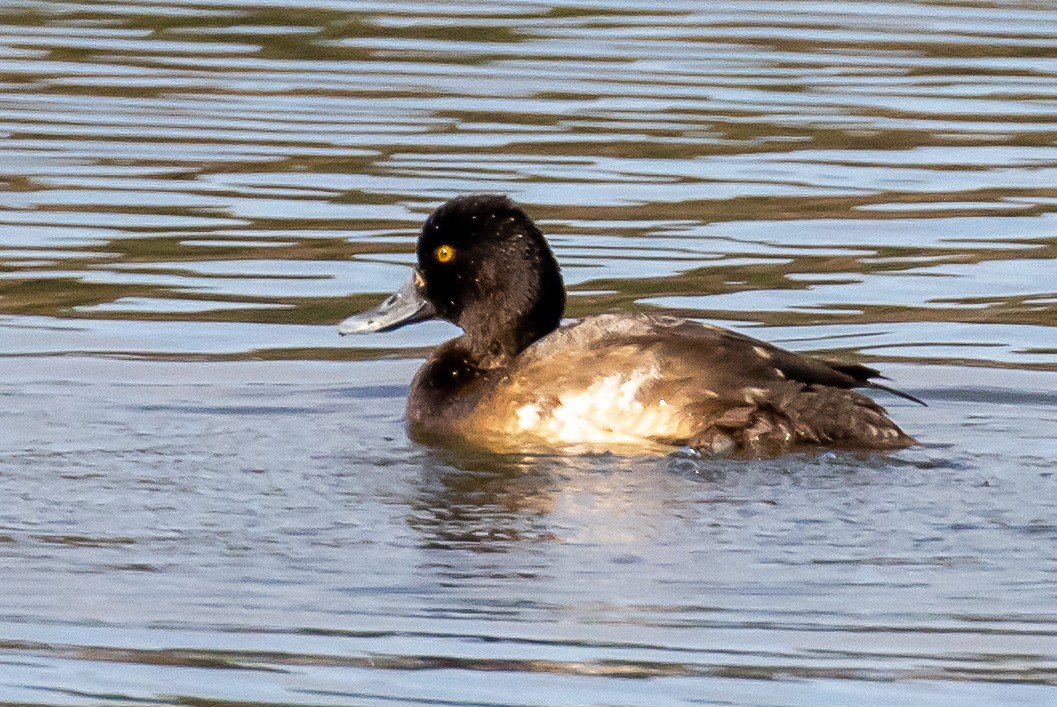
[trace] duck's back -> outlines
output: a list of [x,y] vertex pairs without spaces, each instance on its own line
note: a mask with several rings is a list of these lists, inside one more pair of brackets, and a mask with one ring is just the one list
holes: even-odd
[[850,389],[857,386],[880,387],[868,381],[879,373],[864,366],[831,364],[780,349],[735,332],[670,317],[603,315],[554,331],[525,350],[502,375],[491,380],[458,426],[465,436],[486,441],[489,446],[580,445],[609,448],[655,444],[685,446],[721,453],[775,454],[805,445],[869,449],[897,449],[914,443],[873,400]]

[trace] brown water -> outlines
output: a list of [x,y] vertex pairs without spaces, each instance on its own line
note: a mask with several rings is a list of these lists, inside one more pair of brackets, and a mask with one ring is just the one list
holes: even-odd
[[[1057,705],[1057,10],[1047,1],[817,2],[347,3],[321,1],[3,2],[0,9],[0,704],[683,705]],[[813,456],[746,462],[670,458],[453,456],[408,442],[401,421],[406,385],[426,350],[455,332],[442,322],[353,340],[338,338],[335,323],[401,283],[419,222],[441,200],[469,191],[504,191],[523,204],[551,237],[571,289],[570,314],[657,310],[721,323],[790,347],[876,365],[931,407],[883,401],[923,446],[888,457]]]

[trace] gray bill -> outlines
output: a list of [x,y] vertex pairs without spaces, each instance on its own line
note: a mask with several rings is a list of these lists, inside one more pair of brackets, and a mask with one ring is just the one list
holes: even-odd
[[376,307],[346,319],[339,324],[338,331],[341,335],[360,333],[390,331],[407,324],[432,318],[436,315],[433,305],[423,295],[424,282],[416,269],[412,275],[398,291],[388,297]]

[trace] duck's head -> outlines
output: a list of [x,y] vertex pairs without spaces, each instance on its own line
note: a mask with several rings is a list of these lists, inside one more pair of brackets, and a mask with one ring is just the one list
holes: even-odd
[[417,267],[402,288],[373,309],[351,317],[340,323],[339,332],[344,334],[391,330],[413,322],[438,317],[456,324],[465,331],[468,348],[482,360],[514,356],[530,344],[558,327],[564,309],[565,291],[556,259],[538,228],[526,214],[503,195],[469,195],[455,198],[438,207],[425,221],[417,243]]

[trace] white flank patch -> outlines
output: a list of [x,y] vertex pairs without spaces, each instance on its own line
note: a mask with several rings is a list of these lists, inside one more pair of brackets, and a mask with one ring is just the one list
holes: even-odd
[[557,404],[548,409],[540,404],[527,404],[517,410],[517,421],[520,429],[551,441],[570,444],[583,443],[633,443],[649,437],[668,434],[678,426],[668,403],[662,400],[646,405],[637,398],[645,383],[659,378],[659,372],[656,368],[635,370],[628,374],[618,373],[604,377],[585,389],[560,395]]

